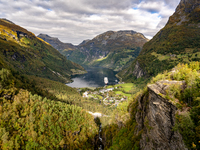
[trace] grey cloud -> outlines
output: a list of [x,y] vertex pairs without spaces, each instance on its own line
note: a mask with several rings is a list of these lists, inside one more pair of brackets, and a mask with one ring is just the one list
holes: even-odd
[[[164,26],[167,21],[168,17],[172,14],[179,0],[143,0],[140,4],[140,0],[67,0],[34,0],[30,1],[26,0],[20,0],[16,1],[12,0],[0,0],[0,11],[1,9],[0,17],[9,19],[15,23],[23,27],[36,34],[43,33],[48,34],[51,36],[58,37],[61,41],[69,43],[77,44],[81,43],[84,39],[91,39],[97,35],[110,30],[134,30],[143,34],[148,37],[152,37]],[[148,11],[155,11],[159,13],[152,14]],[[138,6],[138,10],[131,9]]]
[[170,7],[177,8],[175,7],[179,4],[180,0],[164,0],[166,4],[170,6]]
[[84,0],[84,2],[88,5],[90,5],[90,3],[93,8],[108,9],[125,9],[132,6],[134,4],[140,1],[136,0],[109,0],[111,1],[107,0]]
[[164,4],[164,2],[162,1],[151,1],[153,2],[147,1],[149,2],[144,2],[140,3],[139,8],[150,12],[160,12],[162,8],[162,7]]
[[161,28],[167,23],[168,19],[169,18],[163,18],[159,23],[157,26],[157,28]]
[[143,2],[164,2],[165,4],[166,5],[172,8],[176,7],[180,1],[181,0],[159,0],[161,1],[157,0],[143,0]]

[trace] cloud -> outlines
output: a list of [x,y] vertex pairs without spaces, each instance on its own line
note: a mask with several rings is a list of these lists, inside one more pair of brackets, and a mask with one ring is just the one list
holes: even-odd
[[146,36],[150,38],[154,36],[166,23],[170,15],[172,15],[175,9],[179,2],[179,0],[141,0],[143,1],[135,0],[68,0],[1,0],[0,3],[0,11],[1,9],[0,18],[6,18],[21,26],[38,35],[40,33],[44,33],[54,37],[58,37],[62,42],[77,44],[81,43],[84,39],[91,39],[97,35],[110,30],[116,31],[119,30],[132,30],[143,33]]
[[163,7],[164,3],[164,1],[156,2],[158,1],[152,1],[154,2],[148,1],[149,2],[142,1],[144,2],[141,2],[138,6],[139,9],[147,11],[151,13],[159,13]]

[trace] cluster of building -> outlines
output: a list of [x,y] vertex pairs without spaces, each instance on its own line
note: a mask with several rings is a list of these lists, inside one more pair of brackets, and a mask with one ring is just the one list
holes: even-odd
[[96,95],[104,95],[101,100],[99,101],[105,105],[112,105],[116,106],[120,103],[127,100],[127,97],[123,96],[125,97],[120,97],[119,94],[114,95],[116,96],[110,97],[108,93],[111,91],[112,91],[116,88],[109,88],[107,89],[102,89],[98,91],[94,91],[94,92],[87,91],[83,93],[83,97],[87,98],[91,98],[90,97],[95,99],[99,99],[93,96]]

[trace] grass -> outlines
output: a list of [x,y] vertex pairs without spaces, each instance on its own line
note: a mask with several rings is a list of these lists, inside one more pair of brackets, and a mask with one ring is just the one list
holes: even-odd
[[135,84],[131,83],[127,83],[123,84],[118,84],[114,86],[119,87],[120,85],[123,89],[124,90],[127,92],[130,92],[135,86]]
[[120,63],[119,61],[120,65],[124,65],[128,63],[130,59],[134,58],[131,56],[133,55],[128,55],[128,57],[126,58],[121,58],[121,59]]
[[[107,88],[111,88],[115,87],[114,88],[118,87],[116,90],[115,88],[115,92],[114,90],[115,94],[117,94],[122,95],[128,97],[128,99],[131,99],[133,94],[137,93],[142,87],[135,85],[137,84],[131,83],[125,83],[123,84],[119,84],[107,86]],[[120,86],[122,88],[119,88]]]
[[97,95],[91,94],[93,97],[101,100],[103,97],[99,95],[95,94]]
[[158,58],[156,59],[159,59],[161,61],[166,60],[170,58],[170,56],[159,54],[155,53],[157,52],[152,52],[151,55],[155,55],[154,56]]
[[135,85],[134,83],[126,83],[122,84],[117,84],[113,86],[114,85],[107,86],[107,88],[117,87],[121,86],[123,90],[126,90],[124,91],[129,92],[133,87],[134,89]]
[[115,94],[124,95],[122,96],[127,96],[128,98],[131,97],[131,94],[127,94],[122,92],[123,91],[115,91]]

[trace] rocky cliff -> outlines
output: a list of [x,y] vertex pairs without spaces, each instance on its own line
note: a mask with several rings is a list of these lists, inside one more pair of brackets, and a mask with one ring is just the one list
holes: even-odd
[[154,149],[159,150],[175,150],[196,149],[200,149],[200,120],[199,122],[200,113],[200,62],[192,62],[188,64],[179,64],[169,72],[165,71],[163,74],[159,74],[151,79],[150,83],[142,90],[133,96],[133,99],[129,102],[128,110],[130,117],[126,122],[122,122],[122,125],[118,124],[117,121],[118,116],[124,116],[124,113],[117,112],[114,121],[115,124],[110,127],[106,127],[103,129],[104,145],[111,149],[133,149],[150,150]]
[[142,68],[141,68],[139,63],[138,62],[137,60],[135,67],[133,71],[133,75],[137,77],[135,78],[139,78],[145,75],[146,74],[145,70],[144,72]]
[[171,69],[179,63],[187,63],[191,61],[200,61],[200,48],[199,50],[200,44],[199,45],[200,37],[200,0],[181,0],[179,5],[177,7],[175,12],[169,19],[167,23],[164,28],[159,31],[151,40],[144,45],[142,50],[139,56],[132,63],[129,67],[121,71],[118,75],[122,77],[124,81],[125,80],[130,80],[133,76],[138,77],[135,71],[139,63],[139,65],[145,74],[142,74],[143,77],[152,77],[165,70]]
[[183,150],[187,149],[185,146],[180,133],[176,131],[172,131],[175,124],[175,115],[178,109],[177,108],[174,104],[167,99],[160,95],[166,94],[166,91],[171,85],[176,84],[180,85],[180,89],[184,87],[185,82],[181,81],[171,81],[165,80],[167,81],[161,81],[154,84],[148,85],[148,88],[146,93],[139,96],[137,100],[138,100],[138,110],[136,114],[136,123],[137,121],[136,134],[140,133],[138,132],[142,130],[143,130],[140,141],[140,148],[143,150],[149,150],[153,149],[160,150],[176,150],[178,149]]
[[199,20],[200,16],[199,11],[200,13],[200,4],[199,0],[181,0],[179,4],[176,9],[175,13],[170,17],[168,22],[167,25],[171,24],[172,25],[180,25],[189,23],[191,25],[195,23],[195,22],[199,23],[198,25],[200,25],[200,24]]

